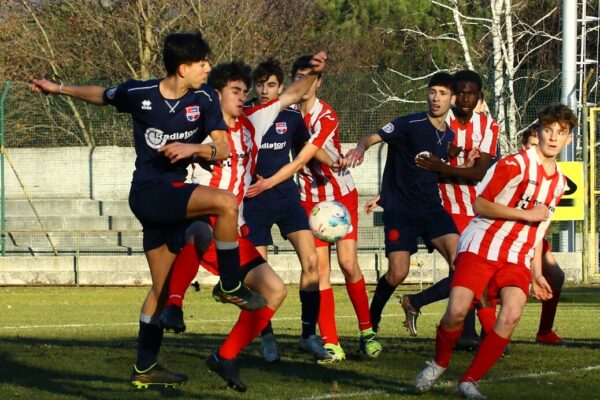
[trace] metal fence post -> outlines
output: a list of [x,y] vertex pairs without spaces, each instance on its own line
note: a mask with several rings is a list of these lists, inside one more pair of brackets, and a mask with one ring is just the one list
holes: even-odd
[[4,162],[5,140],[4,127],[5,129],[5,108],[4,106],[6,97],[11,87],[11,81],[6,81],[2,95],[0,98],[0,214],[1,236],[1,252],[2,256],[6,256],[6,221],[5,198],[5,181]]

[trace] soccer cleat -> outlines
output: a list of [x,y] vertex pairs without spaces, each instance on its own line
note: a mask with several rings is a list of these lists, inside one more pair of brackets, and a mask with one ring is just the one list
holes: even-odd
[[300,337],[299,342],[299,346],[301,350],[312,355],[318,362],[331,362],[335,361],[332,356],[323,346],[322,340],[318,336],[314,335],[310,335],[308,338],[304,338]]
[[377,339],[377,335],[372,328],[361,331],[359,343],[360,350],[370,358],[377,358],[380,354],[382,350],[382,345]]
[[447,369],[440,366],[433,360],[426,362],[426,367],[419,373],[415,379],[415,386],[417,392],[422,393],[431,390],[436,381],[443,373]]
[[466,337],[460,336],[455,345],[455,350],[460,351],[477,351],[479,347],[480,343],[480,341],[479,337],[475,336],[476,337]]
[[236,359],[226,359],[219,356],[216,351],[207,358],[206,363],[210,371],[217,373],[227,384],[231,388],[239,392],[244,392],[248,389],[242,380],[241,380],[238,369],[236,365]]
[[409,295],[402,295],[400,302],[405,314],[405,318],[404,325],[408,331],[411,336],[417,336],[417,319],[420,311],[414,308],[411,304]]
[[456,393],[458,397],[474,399],[478,399],[483,400],[488,398],[479,391],[476,383],[471,381],[465,381],[458,384],[456,389]]
[[540,344],[547,345],[555,345],[553,346],[561,345],[565,345],[566,343],[562,338],[553,331],[550,331],[550,332],[540,335],[539,332],[536,336],[536,342]]
[[160,319],[160,324],[166,331],[172,330],[176,334],[185,332],[186,326],[184,322],[182,309],[177,306],[173,305],[164,308],[161,314]]
[[213,287],[212,295],[216,302],[231,303],[237,305],[239,308],[250,311],[255,311],[264,308],[267,304],[266,300],[260,295],[249,288],[240,282],[237,288],[230,291],[225,291],[222,287],[220,282]]
[[139,389],[146,388],[152,385],[157,386],[171,387],[175,386],[182,385],[189,380],[187,376],[183,374],[172,372],[163,367],[157,363],[152,365],[152,366],[145,370],[141,371],[134,365],[131,376],[131,383]]
[[269,333],[261,336],[261,347],[264,360],[268,363],[273,363],[279,361],[280,357],[277,344],[276,337],[273,333]]
[[344,351],[340,344],[335,345],[331,343],[327,343],[322,346],[329,354],[332,357],[330,358],[316,361],[320,364],[331,363],[345,360],[346,356]]

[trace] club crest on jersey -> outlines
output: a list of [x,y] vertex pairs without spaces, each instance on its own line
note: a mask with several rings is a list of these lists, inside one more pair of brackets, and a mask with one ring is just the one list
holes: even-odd
[[190,106],[186,107],[186,118],[189,122],[193,122],[199,119],[200,115],[200,107],[196,105],[197,106]]
[[152,110],[152,104],[150,100],[143,100],[142,102],[141,109],[144,110]]
[[287,131],[287,123],[285,122],[277,122],[275,125],[275,129],[277,133],[277,134],[282,135],[286,133]]
[[392,133],[394,130],[394,125],[392,123],[388,123],[381,129],[386,133]]

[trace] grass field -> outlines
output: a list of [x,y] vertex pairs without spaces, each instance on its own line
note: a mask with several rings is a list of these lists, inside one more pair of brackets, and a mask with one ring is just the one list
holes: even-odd
[[[262,361],[257,340],[239,357],[242,377],[250,388],[246,393],[239,394],[227,389],[221,379],[207,372],[203,361],[220,343],[235,321],[237,314],[236,307],[214,303],[206,287],[199,293],[189,291],[186,309],[188,333],[177,336],[167,333],[161,353],[161,363],[172,369],[189,374],[190,381],[179,389],[137,390],[128,382],[134,358],[138,311],[148,288],[79,288],[45,287],[25,288],[7,287],[0,290],[0,399],[158,399],[165,398],[242,399],[381,399],[416,398],[411,385],[415,376],[433,355],[435,327],[445,306],[444,302],[426,307],[419,319],[419,337],[410,339],[402,326],[403,314],[395,299],[386,306],[381,335],[385,353],[377,360],[361,360],[358,354],[356,319],[343,287],[336,288],[338,326],[349,360],[335,365],[318,366],[296,349],[299,326],[299,303],[296,287],[289,288],[289,296],[273,322],[283,352],[281,362],[270,366]],[[533,340],[539,319],[540,303],[529,303],[513,339],[510,356],[501,360],[482,381],[479,389],[491,399],[600,399],[600,287],[574,287],[565,290],[555,325],[559,333],[569,341],[570,346],[554,348],[537,345]],[[472,358],[471,353],[456,353],[451,366],[435,389],[419,399],[443,399],[454,395],[454,385]]]

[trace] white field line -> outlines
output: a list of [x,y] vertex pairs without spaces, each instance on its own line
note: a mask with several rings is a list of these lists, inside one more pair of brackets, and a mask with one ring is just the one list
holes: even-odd
[[[363,396],[386,394],[395,394],[413,392],[412,388],[401,387],[392,392],[381,389],[375,389],[360,391],[345,393],[335,393],[297,398],[292,400],[314,400],[337,399],[342,399]],[[564,371],[548,371],[544,372],[518,375],[501,377],[484,380],[481,381],[490,383],[497,382],[506,382],[524,379],[528,379],[544,377],[570,373],[570,374],[596,370],[600,370],[600,364],[581,368],[575,368]],[[436,384],[436,387],[452,387],[456,385],[456,382],[451,382],[447,381]]]
[[[57,329],[62,328],[66,329],[73,328],[84,328],[107,327],[132,326],[137,326],[140,322],[128,322],[126,323],[102,323],[60,324],[30,325],[6,326],[0,326],[0,331],[5,330],[36,329],[52,328]],[[186,320],[186,325],[192,325],[210,323],[232,323],[237,321],[237,317],[236,319],[204,319]],[[300,317],[277,317],[272,319],[275,321],[299,321]],[[336,319],[341,319],[356,318],[356,315],[346,315],[342,316],[336,316]],[[404,314],[384,314],[383,317],[397,317],[404,316]],[[423,313],[420,315],[437,315],[434,313]]]

